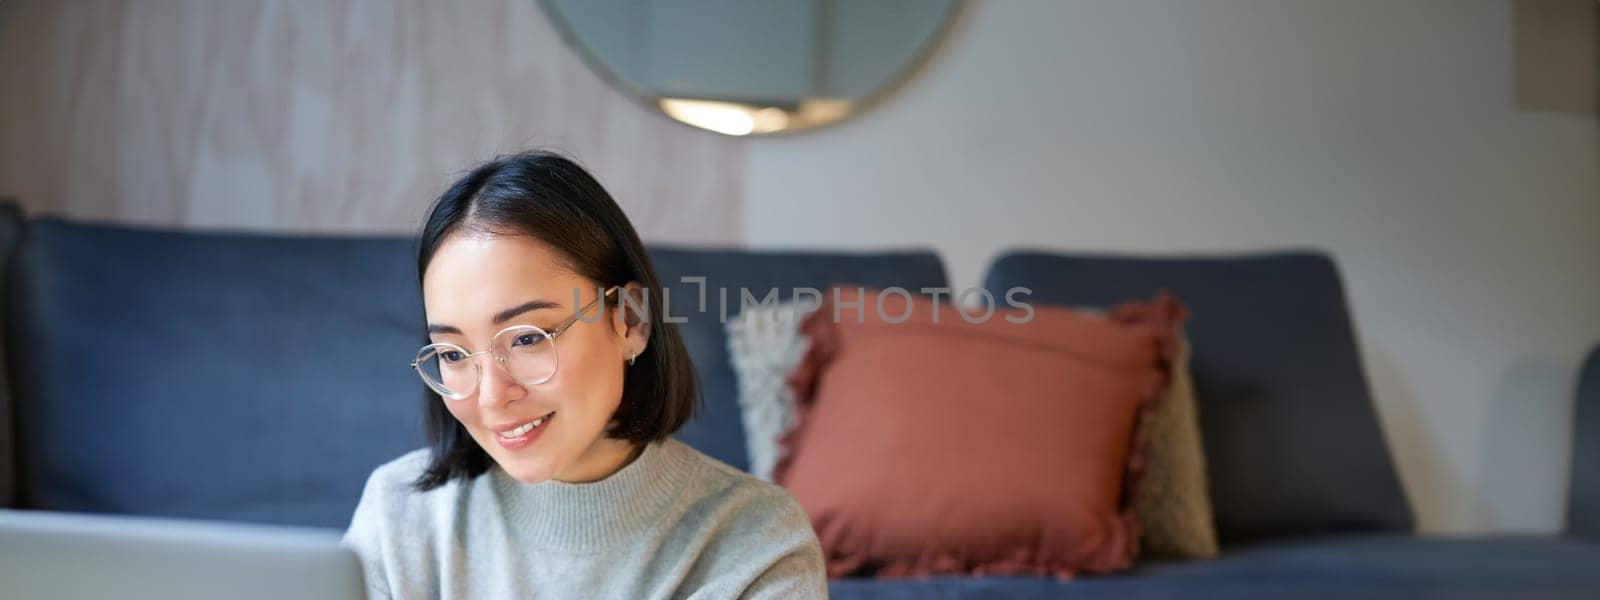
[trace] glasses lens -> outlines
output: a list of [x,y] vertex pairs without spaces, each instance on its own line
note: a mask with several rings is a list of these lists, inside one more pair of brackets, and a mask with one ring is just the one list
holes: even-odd
[[514,378],[521,383],[533,385],[544,383],[554,376],[557,368],[558,360],[553,338],[542,329],[532,326],[522,326],[506,330],[497,340],[497,350],[505,359],[507,369]]
[[458,397],[470,394],[477,382],[478,376],[476,363],[461,348],[446,345],[425,347],[419,354],[417,368],[426,384],[442,395],[449,397]]

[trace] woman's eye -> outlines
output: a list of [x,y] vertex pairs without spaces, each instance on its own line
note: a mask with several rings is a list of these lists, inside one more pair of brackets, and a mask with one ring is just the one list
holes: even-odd
[[512,347],[524,347],[536,345],[544,340],[544,336],[534,333],[526,333],[516,336],[512,341]]
[[458,351],[446,351],[439,354],[439,357],[444,361],[448,363],[454,363],[463,359],[464,355]]

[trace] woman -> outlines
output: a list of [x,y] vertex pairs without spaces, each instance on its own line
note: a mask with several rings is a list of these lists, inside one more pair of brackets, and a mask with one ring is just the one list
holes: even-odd
[[690,418],[699,394],[690,358],[674,325],[649,318],[663,313],[659,283],[632,224],[609,195],[584,169],[555,153],[533,152],[500,158],[475,168],[437,199],[421,233],[418,263],[429,337],[413,365],[429,389],[425,396],[430,448],[415,450],[373,471],[344,539],[363,563],[370,593],[375,597],[576,598],[782,598],[827,596],[821,549],[804,511],[786,491],[717,461],[670,437]]

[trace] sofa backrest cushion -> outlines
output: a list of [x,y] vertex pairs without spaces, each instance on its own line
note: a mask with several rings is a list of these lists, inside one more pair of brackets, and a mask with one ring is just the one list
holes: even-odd
[[[344,527],[372,468],[424,443],[421,425],[424,388],[407,365],[425,338],[410,237],[340,237],[155,230],[42,218],[30,222],[10,279],[7,347],[15,397],[20,503],[31,508]],[[945,274],[936,256],[928,252],[850,253],[757,252],[685,248],[651,248],[653,262],[672,295],[671,316],[688,320],[679,324],[701,379],[705,408],[677,437],[741,469],[747,462],[735,382],[727,358],[716,289],[730,288],[729,317],[738,312],[740,285],[759,297],[769,288],[821,287],[837,279],[885,285],[942,286]],[[706,277],[708,310],[697,312],[700,284],[679,277]]]
[[407,366],[423,336],[411,241],[397,238],[329,238],[158,231],[74,223],[46,217],[29,223],[11,281],[7,347],[16,398],[21,506],[29,508],[344,527],[372,468],[422,444],[420,422],[423,387]]
[[1218,533],[1223,544],[1304,532],[1411,531],[1414,521],[1383,438],[1360,360],[1340,278],[1330,257],[1310,251],[1219,257],[1142,257],[1062,254],[1029,251],[1000,256],[986,274],[985,287],[1003,302],[1005,291],[1017,285],[1032,290],[1026,301],[1106,308],[1127,299],[1148,297],[1160,289],[1169,289],[1193,312],[1187,329],[1192,345],[1192,367]]

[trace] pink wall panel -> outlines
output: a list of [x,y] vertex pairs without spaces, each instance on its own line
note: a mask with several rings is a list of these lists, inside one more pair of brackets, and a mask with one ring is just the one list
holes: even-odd
[[0,195],[20,198],[28,210],[129,223],[317,232],[410,232],[419,224],[428,202],[465,168],[498,153],[539,146],[568,152],[592,169],[618,199],[648,241],[735,243],[741,238],[742,142],[673,123],[612,88],[564,44],[533,0],[473,0],[450,2],[369,0],[218,2],[200,0],[78,1],[15,0],[0,4]]

